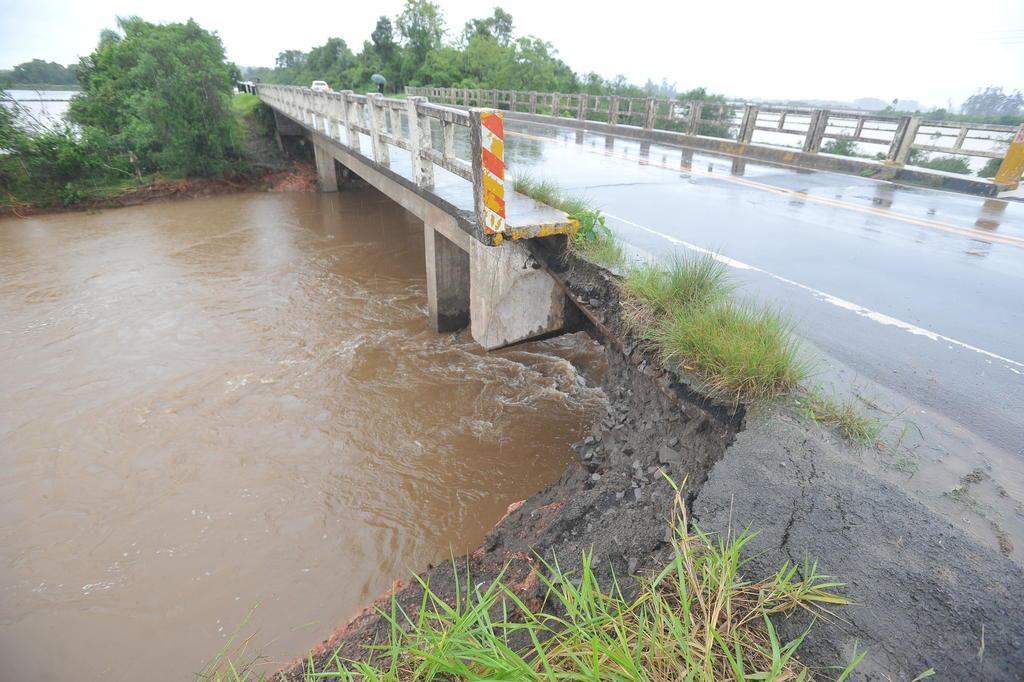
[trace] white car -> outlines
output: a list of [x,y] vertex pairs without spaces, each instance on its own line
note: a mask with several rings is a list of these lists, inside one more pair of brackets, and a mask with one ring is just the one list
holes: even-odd
[[316,80],[311,83],[310,89],[315,92],[327,92],[331,90],[330,86],[326,82],[322,80]]

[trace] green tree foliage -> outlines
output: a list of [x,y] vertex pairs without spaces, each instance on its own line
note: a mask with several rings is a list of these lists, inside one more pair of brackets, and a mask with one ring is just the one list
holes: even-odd
[[240,151],[238,122],[230,106],[232,76],[238,73],[237,67],[225,61],[220,38],[192,22],[157,25],[132,17],[119,20],[119,31],[103,31],[96,51],[80,61],[77,72],[83,91],[71,102],[68,117],[71,124],[25,126],[25,115],[13,101],[0,102],[0,168],[0,204],[17,205],[26,201],[41,205],[69,205],[141,182],[155,172],[176,176],[204,176],[246,168]]
[[19,64],[7,71],[0,72],[0,83],[7,87],[16,88],[20,85],[59,85],[74,86],[77,82],[75,65],[64,66],[54,62],[49,62],[39,59],[34,59],[30,61]]
[[68,118],[86,130],[97,130],[137,158],[143,172],[161,171],[180,175],[210,175],[231,169],[239,159],[233,118],[229,107],[233,66],[225,62],[223,46],[219,38],[193,21],[156,25],[135,17],[119,19],[120,39],[104,39],[92,54],[81,60],[78,71],[83,93],[72,101]]
[[[406,85],[436,84],[455,87],[577,91],[577,76],[558,56],[552,44],[533,37],[514,37],[514,17],[498,6],[489,17],[468,20],[460,37],[452,44],[445,44],[445,19],[439,7],[428,0],[409,0],[394,21],[385,16],[379,18],[369,40],[365,41],[358,56],[337,48],[345,43],[336,37],[306,53],[296,50],[279,53],[274,70],[246,69],[245,74],[269,82],[307,85],[314,80],[325,80],[335,89],[367,90],[372,88],[370,77],[376,73],[384,75],[390,91],[399,91]],[[317,57],[324,54],[338,56],[332,60]]]

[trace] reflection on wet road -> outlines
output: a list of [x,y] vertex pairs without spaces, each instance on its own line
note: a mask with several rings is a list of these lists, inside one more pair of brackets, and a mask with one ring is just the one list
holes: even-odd
[[886,418],[903,423],[918,442],[925,461],[941,464],[945,478],[929,478],[923,467],[909,484],[940,503],[959,478],[980,467],[990,477],[993,514],[1004,527],[1015,527],[1016,545],[1024,545],[1024,479],[1024,262],[1024,203],[904,187],[865,178],[793,169],[555,126],[509,123],[507,155],[511,172],[525,171],[589,196],[607,214],[609,224],[626,243],[643,254],[667,258],[671,253],[703,250],[717,253],[743,285],[742,294],[783,307],[794,316],[799,334],[821,351],[819,381],[836,382],[887,407]]

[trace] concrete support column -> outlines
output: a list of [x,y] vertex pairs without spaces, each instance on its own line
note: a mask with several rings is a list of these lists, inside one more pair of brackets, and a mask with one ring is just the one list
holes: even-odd
[[744,112],[739,134],[738,141],[748,145],[751,141],[756,128],[759,111],[758,107],[751,105],[744,106]]
[[656,116],[656,101],[653,97],[648,97],[645,102],[645,109],[643,127],[644,129],[649,130],[654,128]]
[[689,118],[688,125],[688,135],[698,135],[699,133],[703,106],[703,102],[699,101],[689,101],[688,114]]
[[893,138],[887,157],[886,162],[901,166],[907,164],[921,121],[920,117],[909,117],[902,117]]
[[827,126],[830,112],[827,110],[814,110],[811,115],[803,146],[803,151],[810,153],[817,153],[821,146]]
[[550,276],[538,265],[523,245],[515,242],[507,242],[500,247],[488,247],[473,239],[470,246],[470,315],[472,336],[484,349],[491,350],[561,330],[565,323],[566,303],[565,295]]
[[334,158],[329,151],[321,145],[314,142],[313,146],[314,150],[315,161],[319,182],[321,192],[334,192],[338,191],[338,185]]
[[470,255],[444,236],[434,225],[424,222],[424,230],[428,310],[428,316],[431,326],[438,332],[451,332],[464,328],[470,321]]

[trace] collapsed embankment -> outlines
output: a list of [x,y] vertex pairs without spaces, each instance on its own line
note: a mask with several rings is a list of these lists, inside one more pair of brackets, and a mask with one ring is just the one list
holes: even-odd
[[[779,405],[749,409],[722,404],[702,395],[691,378],[663,366],[653,351],[629,335],[622,320],[617,281],[608,271],[539,246],[533,251],[538,264],[550,271],[592,324],[592,332],[603,341],[608,357],[606,414],[575,448],[579,456],[556,483],[510,509],[477,550],[465,557],[430,568],[422,576],[436,593],[454,599],[457,569],[464,584],[467,569],[474,584],[489,582],[505,571],[503,580],[528,604],[539,607],[544,594],[539,557],[556,559],[568,573],[579,566],[583,550],[592,550],[597,574],[609,585],[613,574],[627,591],[634,585],[629,576],[662,565],[672,554],[666,521],[672,517],[674,495],[660,471],[685,484],[692,522],[707,530],[723,533],[749,528],[760,531],[745,569],[752,579],[772,574],[786,561],[818,560],[820,570],[848,583],[846,594],[854,604],[817,623],[800,649],[800,659],[815,671],[848,664],[856,651],[869,651],[857,673],[869,678],[910,680],[931,667],[948,679],[1016,679],[1024,668],[1024,620],[1014,614],[1024,595],[1024,575],[1016,564],[978,545],[899,490],[852,465],[845,446],[829,432],[804,422]],[[391,625],[374,610],[387,605],[391,592],[323,641],[312,654],[319,671],[336,650],[341,658],[366,659],[373,655],[367,646],[387,642]],[[422,588],[414,581],[394,585],[397,602],[411,614],[421,604]],[[776,624],[787,638],[796,638],[810,625],[810,615],[797,614]],[[303,680],[307,658],[278,674],[281,680]]]

